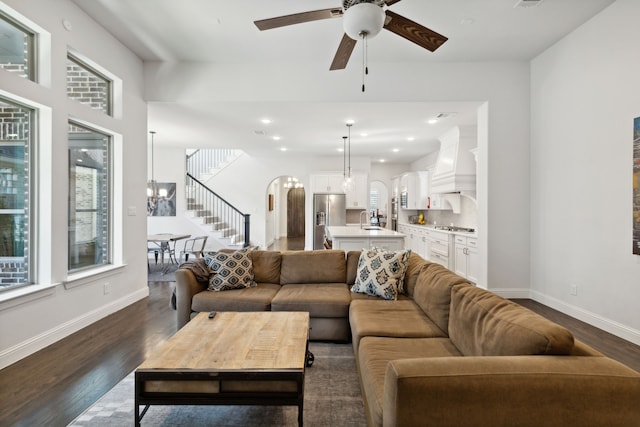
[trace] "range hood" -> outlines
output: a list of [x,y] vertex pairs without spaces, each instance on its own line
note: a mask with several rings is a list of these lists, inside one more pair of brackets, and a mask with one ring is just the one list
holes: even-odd
[[477,146],[477,132],[475,126],[456,126],[439,137],[441,144],[436,164],[431,177],[431,192],[436,194],[459,193],[475,199],[476,185],[476,163],[475,158],[471,150]]

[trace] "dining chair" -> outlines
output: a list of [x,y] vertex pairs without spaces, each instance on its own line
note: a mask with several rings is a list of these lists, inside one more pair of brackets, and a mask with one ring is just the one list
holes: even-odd
[[196,256],[196,258],[203,256],[203,252],[208,238],[208,236],[200,236],[185,240],[184,248],[180,253],[180,260],[182,260],[183,254],[185,258],[184,261],[188,261],[189,254],[192,254]]

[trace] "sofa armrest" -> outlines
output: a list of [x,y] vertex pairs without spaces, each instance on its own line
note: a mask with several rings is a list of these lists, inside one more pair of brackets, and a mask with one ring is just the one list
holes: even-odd
[[177,324],[178,330],[190,320],[191,313],[192,299],[194,295],[202,291],[206,288],[203,284],[197,281],[192,271],[187,269],[178,269],[176,272],[176,298]]
[[504,357],[450,357],[395,360],[388,363],[385,379],[383,402],[383,426],[389,426],[547,426],[640,426],[640,373],[606,357],[554,356],[508,356]]

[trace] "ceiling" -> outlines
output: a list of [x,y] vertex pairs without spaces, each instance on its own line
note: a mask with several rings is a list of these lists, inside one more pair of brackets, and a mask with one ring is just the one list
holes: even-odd
[[[407,163],[438,148],[437,137],[453,125],[474,124],[478,102],[441,103],[437,102],[351,103],[311,102],[307,104],[280,102],[247,102],[219,103],[196,100],[189,102],[149,102],[148,127],[156,132],[157,145],[167,144],[196,148],[212,145],[243,149],[250,153],[278,152],[281,148],[307,155],[343,155],[337,152],[347,131],[344,120],[355,119],[351,135],[354,155],[365,153],[374,161],[381,160],[397,163]],[[341,18],[311,22],[260,32],[252,21],[289,14],[341,6],[341,0],[252,0],[230,1],[189,0],[72,0],[145,61],[223,63],[258,66],[262,63],[306,63],[330,73],[361,73],[361,54],[357,46],[346,70],[329,72],[329,66],[343,34]],[[435,52],[431,53],[385,30],[368,43],[368,59],[371,68],[381,62],[405,65],[413,62],[528,61],[611,4],[615,0],[543,0],[535,7],[513,7],[519,0],[402,0],[388,8],[448,37],[448,41]],[[455,113],[435,125],[427,125],[427,120],[442,112]],[[260,123],[261,118],[273,119],[269,125]]]

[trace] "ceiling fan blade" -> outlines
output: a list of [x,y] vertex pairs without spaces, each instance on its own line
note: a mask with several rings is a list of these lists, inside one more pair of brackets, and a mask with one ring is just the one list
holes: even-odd
[[281,27],[318,20],[328,19],[341,17],[343,14],[342,8],[332,8],[326,9],[305,12],[282,16],[273,18],[254,21],[254,23],[261,31]]
[[332,63],[329,70],[336,70],[345,68],[349,60],[357,41],[353,40],[346,34],[344,34],[337,51],[335,55]]
[[419,24],[389,10],[386,10],[386,19],[384,28],[432,52],[439,48],[442,44],[446,42],[448,38]]
[[385,0],[386,1],[384,3],[388,6],[390,6],[402,0]]

